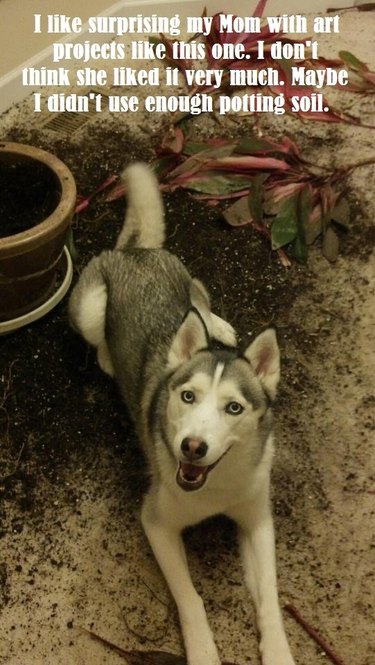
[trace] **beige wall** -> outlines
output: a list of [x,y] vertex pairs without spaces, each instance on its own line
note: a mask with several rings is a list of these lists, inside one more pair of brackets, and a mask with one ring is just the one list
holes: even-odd
[[58,38],[47,33],[34,35],[34,14],[50,14],[57,13],[80,17],[85,21],[89,16],[99,14],[112,4],[111,0],[0,0],[0,77],[10,71],[42,50]]

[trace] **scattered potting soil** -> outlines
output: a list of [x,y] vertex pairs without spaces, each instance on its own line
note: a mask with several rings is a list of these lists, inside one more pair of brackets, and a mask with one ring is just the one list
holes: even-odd
[[[282,360],[282,378],[275,413],[275,456],[272,482],[281,606],[292,604],[335,650],[338,663],[373,665],[375,649],[374,616],[374,414],[373,379],[375,371],[373,345],[375,276],[373,271],[375,168],[368,166],[350,174],[348,197],[352,214],[350,231],[341,238],[341,252],[335,266],[323,259],[319,245],[311,248],[307,266],[282,267],[266,240],[251,227],[232,229],[220,217],[220,206],[211,207],[182,191],[164,194],[167,223],[167,247],[182,259],[192,274],[204,281],[212,297],[213,310],[233,323],[244,346],[261,329],[270,324],[277,328]],[[182,653],[178,617],[143,534],[139,519],[142,496],[148,483],[147,472],[131,424],[114,383],[99,370],[94,352],[68,327],[66,299],[43,319],[0,340],[0,620],[1,624],[0,665],[62,665],[88,662],[92,665],[121,665],[121,656],[88,636],[90,631],[127,650]],[[259,662],[254,611],[246,592],[236,544],[236,530],[230,521],[218,517],[185,533],[193,582],[203,599],[222,659],[243,665]],[[65,162],[75,176],[78,192],[86,198],[110,175],[119,174],[126,163],[138,159],[151,162],[161,136],[154,113],[142,121],[138,115],[97,118],[72,135],[54,134],[46,128],[33,128],[33,114],[26,102],[14,116],[4,120],[6,138],[49,150]],[[257,118],[258,129],[277,140],[289,131],[307,159],[332,169],[371,157],[374,144],[367,128],[271,118]],[[114,245],[124,217],[125,200],[106,202],[102,191],[74,221],[74,239],[78,254],[75,279],[91,256]],[[343,15],[341,35],[327,35],[335,50],[323,53],[334,58],[339,48],[347,48],[373,67],[375,13]],[[329,658],[286,612],[286,630],[297,664],[322,665]],[[207,116],[192,120],[199,139],[252,131],[251,118],[211,118]],[[360,95],[340,97],[338,107],[362,117],[374,100]]]
[[33,227],[44,220],[55,210],[60,196],[58,182],[52,170],[46,165],[35,160],[27,159],[18,159],[14,161],[4,161],[0,159],[0,237],[5,237],[17,234]]
[[[177,617],[168,620],[171,603],[159,578],[155,581],[154,564],[142,534],[138,516],[142,498],[148,483],[144,461],[139,451],[132,426],[113,382],[99,371],[94,352],[69,328],[65,300],[56,310],[37,323],[3,339],[0,394],[0,536],[6,563],[0,582],[3,626],[9,641],[5,665],[79,662],[81,648],[94,665],[115,665],[117,658],[74,628],[83,625],[127,648],[159,648],[179,654]],[[345,496],[366,500],[366,446],[369,388],[364,362],[357,357],[357,338],[353,324],[367,296],[366,267],[369,249],[362,255],[362,239],[367,231],[364,213],[357,209],[358,233],[350,234],[351,252],[333,268],[316,250],[305,268],[296,264],[286,271],[263,237],[250,227],[233,229],[224,223],[219,208],[207,206],[184,191],[164,194],[167,226],[167,245],[210,290],[214,311],[233,323],[244,346],[260,330],[270,324],[277,327],[283,362],[282,379],[276,411],[277,449],[273,476],[275,521],[278,538],[278,566],[281,595],[297,605],[352,663],[352,607],[346,608],[339,590],[346,587],[356,565],[357,545],[347,537],[354,524],[361,547],[363,586],[357,585],[355,593],[357,624],[362,637],[361,665],[370,665],[372,648],[370,599],[365,588],[371,571],[367,540],[367,503],[352,517]],[[203,595],[220,648],[226,659],[243,664],[249,651],[253,660],[257,649],[251,605],[244,594],[233,525],[222,519],[201,525],[185,534],[191,567]],[[13,127],[8,138],[52,150],[73,171],[79,193],[87,197],[110,174],[119,174],[127,161],[153,159],[152,141],[136,141],[126,127],[96,123],[74,140],[57,137],[52,144],[50,134]],[[107,203],[102,192],[73,223],[77,274],[91,257],[113,246],[124,219],[125,199]],[[294,652],[308,665],[316,665],[316,651],[290,623],[286,626]],[[352,313],[351,288],[355,289],[356,312]],[[14,629],[17,616],[22,616],[23,628]],[[345,404],[345,412],[338,407],[336,396]],[[118,608],[127,625],[117,619]],[[38,630],[49,636],[39,641]],[[360,441],[354,446],[353,430]]]

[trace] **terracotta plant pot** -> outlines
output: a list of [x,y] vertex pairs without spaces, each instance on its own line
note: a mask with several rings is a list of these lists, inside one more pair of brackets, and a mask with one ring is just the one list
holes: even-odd
[[43,150],[17,143],[0,142],[0,322],[13,320],[35,310],[48,300],[55,290],[58,272],[66,260],[65,241],[74,211],[76,198],[76,188],[74,178],[66,165],[53,155]]

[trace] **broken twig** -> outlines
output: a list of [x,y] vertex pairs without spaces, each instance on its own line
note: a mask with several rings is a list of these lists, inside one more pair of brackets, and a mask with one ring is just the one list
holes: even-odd
[[341,659],[333,650],[321,636],[302,616],[295,606],[291,604],[286,604],[284,608],[304,629],[308,634],[322,649],[325,653],[330,659],[334,665],[344,665],[344,663]]
[[[125,650],[121,648],[90,630],[83,628],[80,629],[90,635],[91,638],[100,642],[107,647],[116,652],[125,659],[128,665],[187,665],[185,657],[180,655],[173,654],[163,651],[145,651]],[[234,665],[236,664],[224,660],[221,665]]]

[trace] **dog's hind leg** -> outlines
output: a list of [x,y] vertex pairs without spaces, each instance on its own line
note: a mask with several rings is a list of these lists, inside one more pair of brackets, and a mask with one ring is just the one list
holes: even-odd
[[178,609],[181,627],[183,635],[188,665],[220,665],[220,660],[207,619],[202,599],[196,591],[191,580],[180,529],[165,523],[158,515],[153,500],[150,496],[146,496],[142,511],[142,524],[157,561],[163,573]]
[[94,346],[97,350],[98,364],[104,372],[112,376],[114,373],[110,356],[105,338],[105,325],[107,301],[107,288],[100,267],[100,257],[93,259],[83,271],[78,282],[72,292],[69,303],[69,316],[72,327],[78,331],[90,345]]

